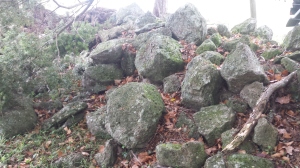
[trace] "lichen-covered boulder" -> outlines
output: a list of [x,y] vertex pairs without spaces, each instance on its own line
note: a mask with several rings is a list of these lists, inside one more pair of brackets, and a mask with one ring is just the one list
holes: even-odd
[[169,27],[173,33],[174,37],[180,40],[184,40],[189,43],[194,43],[197,45],[199,45],[205,40],[207,32],[207,28],[206,21],[200,13],[195,6],[189,3],[190,4],[187,4],[183,7],[179,8],[175,13],[169,16],[166,22],[166,27]]
[[289,31],[284,40],[282,44],[282,45],[286,50],[290,50],[295,51],[300,49],[300,26],[296,26],[290,31]]
[[271,30],[268,26],[264,25],[260,27],[255,30],[254,35],[257,37],[259,37],[267,40],[268,41],[272,40],[273,33],[272,28]]
[[99,153],[97,153],[94,157],[96,161],[98,164],[99,165],[104,168],[109,167],[113,167],[114,164],[117,159],[118,146],[116,142],[115,141],[111,139],[111,140],[106,141],[104,150]]
[[197,128],[193,120],[187,116],[187,114],[182,112],[182,113],[179,114],[175,127],[176,125],[176,128],[181,128],[182,131],[186,133],[187,133],[190,138],[198,139],[200,135],[198,132]]
[[137,52],[135,63],[137,69],[140,75],[149,79],[154,82],[161,83],[164,78],[170,75],[183,70],[184,68],[184,63],[179,50],[180,46],[177,41],[167,36],[156,34],[147,41],[146,45],[142,46]]
[[231,29],[231,32],[236,34],[238,33],[245,34],[249,34],[255,31],[256,29],[257,20],[254,18],[250,18],[241,23],[235,26]]
[[222,64],[225,59],[225,57],[219,53],[214,51],[205,51],[207,52],[203,52],[203,53],[199,55],[202,57],[208,60],[212,63],[218,65],[218,66]]
[[233,155],[229,155],[226,160],[226,167],[229,168],[251,168],[255,167],[260,168],[275,168],[275,166],[272,161],[265,158],[255,156],[248,154],[231,154]]
[[241,42],[242,43],[249,45],[250,45],[250,39],[248,35],[243,35],[241,38],[227,41],[222,44],[224,45],[222,45],[225,50],[230,52],[236,49],[237,44]]
[[136,54],[135,50],[132,50],[132,45],[129,45],[131,46],[127,47],[124,49],[122,57],[121,62],[120,64],[125,76],[129,76],[133,75],[135,70],[136,70],[135,64],[134,61],[135,63]]
[[264,84],[268,83],[268,79],[254,52],[251,50],[249,46],[241,43],[239,43],[236,48],[236,50],[227,56],[222,66],[221,70],[221,74],[222,76],[226,81],[228,85],[229,90],[235,93],[239,93],[243,88],[246,85],[251,83],[255,81],[263,82]]
[[178,91],[179,91],[179,90],[181,86],[181,82],[177,75],[175,74],[169,76],[165,78],[164,77],[163,83],[164,93],[172,93]]
[[84,163],[86,159],[85,159],[84,155],[83,155],[80,153],[71,153],[71,154],[64,156],[60,158],[51,165],[51,167],[57,167],[61,168],[68,167],[79,167],[83,166],[83,162]]
[[269,60],[275,57],[276,56],[277,56],[283,53],[284,52],[280,49],[276,48],[273,48],[266,50],[262,53],[261,57],[262,55],[265,59]]
[[290,72],[292,72],[298,69],[299,69],[299,63],[287,57],[285,59],[284,57],[281,61],[281,63],[285,68],[287,70]]
[[211,27],[207,28],[207,35],[213,35],[213,34],[217,33],[217,31],[215,27]]
[[209,61],[205,59],[200,56],[195,56],[192,60],[187,66],[186,74],[182,83],[182,88],[181,92],[182,103],[184,106],[198,110],[202,107],[217,104],[219,101],[219,91],[222,85],[223,81],[219,71],[216,66]]
[[255,143],[265,150],[274,149],[277,143],[278,137],[278,132],[276,128],[272,124],[268,123],[267,119],[263,118],[260,118],[257,123],[257,124],[254,129],[253,140],[254,144]]
[[215,140],[221,137],[221,134],[226,131],[232,128],[235,120],[235,114],[232,109],[227,107],[226,105],[220,104],[221,105],[217,105],[206,107],[202,107],[200,111],[195,113],[193,116],[195,123],[198,128],[198,132],[202,135],[203,135],[206,140],[208,145],[211,146],[215,144]]
[[198,168],[204,165],[205,160],[207,156],[206,152],[205,154],[204,144],[200,142],[187,142],[187,143],[180,145],[182,144],[173,144],[171,143],[161,144],[156,147],[156,155],[158,163],[161,166],[187,168]]
[[220,24],[217,25],[217,29],[218,33],[222,36],[226,36],[224,37],[230,38],[231,34],[226,25]]
[[120,9],[116,12],[115,19],[117,25],[119,25],[128,22],[129,20],[133,21],[137,18],[143,15],[144,15],[144,11],[135,3],[133,3],[130,5]]
[[215,51],[217,47],[216,46],[212,40],[208,39],[207,39],[196,49],[196,53],[199,54],[200,54],[206,51]]
[[147,12],[143,15],[139,17],[135,20],[135,25],[136,29],[139,29],[143,27],[148,24],[153,23],[157,22],[156,21],[156,18],[152,13],[148,11],[149,12]]
[[226,168],[225,160],[224,159],[222,153],[219,152],[219,153],[208,158],[205,163],[204,168]]
[[215,47],[219,47],[222,42],[222,38],[219,33],[215,33],[210,36],[210,40],[214,42],[213,43],[217,46]]
[[132,22],[129,22],[129,23],[113,27],[109,29],[105,29],[101,30],[97,33],[101,41],[101,42],[105,42],[109,40],[115,39],[120,36],[121,36],[123,32],[129,31],[135,29],[132,27],[134,27]]
[[235,95],[234,96],[227,98],[229,99],[222,100],[222,102],[225,101],[225,105],[231,108],[232,108],[232,110],[238,113],[247,113],[248,104],[247,103],[245,100]]
[[104,106],[103,106],[96,111],[91,113],[88,113],[86,116],[86,121],[88,128],[88,129],[91,133],[97,137],[104,139],[106,139],[111,138],[111,137],[106,130],[105,126],[106,108],[108,107]]
[[111,136],[117,141],[127,148],[143,148],[148,142],[150,138],[154,135],[157,128],[158,122],[164,110],[164,103],[156,87],[153,85],[145,83],[138,83],[132,82],[115,89],[109,96],[107,103],[107,111],[106,115],[105,124],[106,129]]
[[86,69],[83,75],[82,84],[84,89],[92,93],[97,93],[106,90],[108,85],[113,84],[116,79],[122,79],[123,75],[123,72],[117,65],[113,64],[98,64],[100,65],[90,67]]
[[255,107],[258,100],[263,92],[264,92],[265,88],[262,83],[255,81],[257,82],[250,83],[252,84],[247,85],[241,90],[240,95],[243,99],[247,101],[248,105],[253,109]]

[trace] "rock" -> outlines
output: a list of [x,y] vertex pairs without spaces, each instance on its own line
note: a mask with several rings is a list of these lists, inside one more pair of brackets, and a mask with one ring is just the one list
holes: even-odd
[[89,57],[93,60],[93,64],[105,64],[120,63],[122,58],[123,50],[122,48],[123,44],[132,42],[131,40],[121,39],[116,39],[112,40],[109,40],[109,41],[98,44],[96,48],[91,52]]
[[216,33],[217,33],[217,32],[216,28],[212,27],[208,27],[210,28],[207,28],[207,35],[212,35]]
[[256,54],[257,50],[259,50],[260,46],[258,44],[251,42],[250,43],[250,47],[252,50],[252,52],[253,50]]
[[154,29],[156,29],[160,28],[165,27],[165,22],[158,22],[156,23],[150,23],[139,29],[136,29],[135,32],[137,34],[144,33],[150,31]]
[[285,59],[284,57],[281,61],[281,63],[285,68],[287,70],[290,72],[292,72],[298,69],[299,69],[299,63],[287,57]]
[[117,154],[118,150],[117,147],[118,147],[117,143],[113,140],[109,140],[107,141],[106,141],[104,150],[101,153],[97,153],[94,157],[99,166],[106,168],[107,167],[113,167],[114,164],[117,159]]
[[196,49],[196,53],[199,54],[200,54],[206,51],[215,51],[217,47],[216,46],[213,42],[212,40],[208,39],[207,39]]
[[170,29],[168,28],[162,27],[145,33],[142,33],[137,36],[136,37],[133,43],[133,46],[138,50],[144,45],[146,45],[144,44],[148,42],[147,41],[153,36],[157,36],[154,34],[158,34],[166,36],[172,37],[172,33]]
[[204,168],[226,168],[226,166],[223,156],[221,152],[216,153],[218,154],[212,156],[207,159],[205,163]]
[[195,6],[191,4],[186,4],[185,6],[178,9],[175,13],[170,15],[166,22],[166,27],[169,27],[173,33],[176,39],[183,40],[184,40],[188,43],[194,43],[197,45],[199,45],[206,39],[207,29],[206,21],[202,16]]
[[222,42],[222,41],[221,37],[219,33],[215,33],[210,36],[210,40],[214,42],[213,43],[217,46],[215,47],[219,47]]
[[286,88],[286,93],[291,95],[291,99],[293,100],[293,104],[294,103],[300,102],[300,88],[299,90],[300,82],[299,84],[300,80],[300,73],[299,69],[296,73],[297,78],[293,78],[287,85],[285,88]]
[[248,154],[232,154],[227,157],[226,167],[229,168],[251,168],[255,167],[260,168],[275,168],[275,167],[272,161],[264,158],[255,156]]
[[195,123],[198,128],[198,132],[202,135],[203,135],[206,140],[208,145],[211,146],[215,144],[215,140],[219,138],[223,132],[232,128],[233,125],[235,120],[235,114],[231,109],[226,106],[222,104],[218,105],[217,105],[206,107],[202,107],[201,110],[193,115]]
[[176,74],[172,74],[174,75],[171,75],[163,79],[164,94],[165,93],[172,93],[178,91],[179,91],[179,90],[181,86],[181,82],[179,78],[178,78]]
[[282,45],[286,50],[290,50],[295,51],[300,49],[300,26],[296,26],[290,31],[289,31],[284,40],[282,44]]
[[224,56],[217,52],[213,51],[206,51],[201,54],[199,55],[202,57],[208,60],[212,63],[218,65],[218,66],[222,64],[225,58]]
[[81,112],[81,113],[76,114],[71,117],[67,119],[61,127],[62,128],[68,127],[69,128],[72,126],[77,124],[84,119],[85,113]]
[[143,27],[148,24],[154,23],[156,22],[156,18],[152,13],[148,11],[149,12],[147,12],[143,15],[138,17],[135,21],[135,25],[136,29],[139,29]]
[[278,136],[278,132],[276,128],[271,124],[268,123],[267,119],[263,118],[259,118],[258,122],[254,129],[253,140],[253,142],[260,146],[261,147],[265,150],[273,150],[275,147],[277,143]]
[[34,128],[37,123],[38,118],[33,108],[32,107],[32,100],[27,98],[24,96],[17,95],[19,96],[15,98],[14,107],[3,107],[1,112],[0,113],[0,135],[4,136],[5,138],[9,138],[15,136],[19,134],[23,134],[34,129]]
[[106,130],[105,126],[106,108],[108,107],[104,106],[103,106],[96,111],[91,113],[88,113],[86,116],[86,121],[88,128],[88,129],[91,133],[97,137],[101,138],[102,139],[107,139],[111,138],[111,137]]
[[247,113],[247,111],[248,105],[246,101],[241,98],[237,96],[231,96],[233,97],[229,97],[226,101],[225,99],[225,105],[232,109],[234,111],[238,113]]
[[132,46],[131,44],[130,46],[123,50],[123,53],[121,61],[121,67],[123,71],[125,76],[129,76],[133,75],[135,70],[136,70],[135,64],[136,52],[131,48]]
[[219,103],[219,90],[221,89],[223,81],[220,75],[220,73],[216,66],[209,61],[205,59],[200,56],[195,56],[192,60],[187,66],[186,74],[182,83],[182,87],[181,92],[182,103],[185,107],[192,108],[198,110],[202,107],[213,105]]
[[145,83],[140,83],[132,82],[115,89],[113,92],[109,94],[109,98],[107,102],[107,111],[106,115],[105,124],[106,129],[111,136],[117,141],[127,148],[143,148],[148,142],[150,138],[154,135],[157,128],[158,122],[164,110],[164,103],[156,87],[153,85]]
[[43,109],[52,111],[53,110],[59,110],[63,108],[63,105],[61,101],[59,100],[56,100],[52,101],[44,102],[34,103],[33,107],[37,109]]
[[272,40],[273,33],[272,28],[271,30],[268,26],[264,25],[260,27],[255,30],[254,34],[257,38],[258,37],[265,39],[269,41]]
[[84,156],[80,153],[73,153],[68,155],[67,155],[60,158],[57,161],[56,160],[52,166],[55,167],[63,168],[66,167],[75,167],[73,168],[83,166],[82,164],[83,164],[85,159]]
[[221,70],[221,74],[228,84],[229,90],[235,93],[239,93],[243,88],[245,85],[253,83],[255,81],[262,82],[266,84],[268,83],[268,79],[266,75],[255,54],[250,48],[249,46],[241,43],[240,42],[237,46],[236,50],[227,56],[222,66]]
[[100,65],[90,67],[86,69],[83,76],[82,83],[84,89],[92,93],[96,93],[107,90],[107,86],[113,84],[116,79],[122,79],[123,77],[123,72],[117,65],[111,64],[98,64]]
[[224,37],[230,38],[231,34],[227,27],[225,25],[221,24],[219,24],[218,26],[217,24],[217,29],[218,33],[222,36],[226,36]]
[[[130,22],[119,26],[116,26],[106,30],[100,30],[98,33],[98,35],[102,43],[107,41],[112,40],[110,39],[115,39],[122,35],[122,33],[127,31],[135,29],[132,27],[134,27],[132,22]],[[99,44],[98,45],[102,44],[101,43]]]
[[241,90],[240,95],[243,99],[247,101],[248,105],[253,109],[256,105],[257,102],[260,97],[260,95],[264,92],[265,88],[262,83],[255,81],[257,82],[250,83],[252,84],[247,85]]
[[300,51],[296,51],[293,53],[285,56],[295,61],[300,62]]
[[284,52],[280,49],[276,48],[270,48],[272,49],[265,50],[262,54],[262,55],[265,59],[269,60],[275,57],[276,56],[277,56],[283,53]]
[[256,27],[257,20],[254,18],[250,18],[241,23],[235,26],[231,29],[231,32],[235,34],[239,33],[244,34],[248,34],[248,35],[253,32],[255,31]]
[[42,125],[42,129],[44,130],[48,130],[53,127],[57,126],[61,126],[62,125],[70,118],[82,112],[87,108],[87,104],[83,102],[72,102],[74,103],[70,103],[67,105],[62,109],[58,112],[56,113],[50,118],[44,121]]
[[149,79],[154,82],[161,83],[164,78],[170,75],[183,70],[184,68],[184,63],[179,50],[180,46],[177,41],[167,36],[157,34],[150,38],[146,45],[141,47],[138,51],[136,56],[135,63],[137,69],[140,75]]
[[183,131],[184,132],[188,133],[188,136],[191,138],[198,139],[200,135],[198,132],[197,128],[195,124],[192,119],[188,118],[188,116],[184,113],[182,111],[179,115],[175,126],[177,127],[175,128],[181,128]]
[[156,155],[158,163],[161,166],[179,167],[182,168],[198,168],[204,165],[205,160],[207,156],[205,152],[204,145],[203,143],[194,141],[195,142],[188,142],[184,144],[180,145],[181,144],[174,144],[170,143],[162,144],[156,146]]
[[250,45],[250,39],[248,35],[243,35],[241,38],[233,40],[227,41],[223,43],[223,48],[227,51],[231,52],[231,51],[235,50],[238,43],[242,43],[248,45]]
[[127,22],[128,20],[132,20],[133,21],[144,14],[143,10],[135,3],[132,3],[132,4],[124,8],[119,9],[116,13],[115,20],[116,20],[116,24],[119,25],[120,25]]

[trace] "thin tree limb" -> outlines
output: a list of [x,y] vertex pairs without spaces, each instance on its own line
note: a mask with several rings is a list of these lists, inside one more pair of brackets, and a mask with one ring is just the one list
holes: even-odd
[[87,4],[91,1],[89,0],[82,2],[79,3],[72,6],[65,6],[60,4],[55,0],[52,1],[58,6],[62,8],[68,9],[72,9],[76,7],[81,6],[85,4]]
[[271,95],[278,89],[283,87],[287,85],[288,83],[296,73],[298,71],[295,71],[291,73],[286,77],[279,81],[275,83],[270,85],[261,95],[254,108],[252,113],[250,114],[249,118],[243,127],[230,143],[221,151],[225,153],[232,151],[238,147],[245,139],[250,133],[256,124],[258,120],[264,111]]

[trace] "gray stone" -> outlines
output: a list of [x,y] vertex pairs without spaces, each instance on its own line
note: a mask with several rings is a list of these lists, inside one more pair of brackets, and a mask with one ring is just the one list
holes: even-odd
[[154,82],[161,83],[164,78],[170,75],[183,70],[184,68],[184,63],[179,50],[180,46],[177,41],[167,36],[160,35],[155,33],[155,36],[151,37],[145,46],[141,47],[138,51],[136,56],[135,63],[137,69],[140,75],[149,79]]
[[80,153],[74,153],[70,154],[66,156],[64,156],[60,158],[51,165],[54,167],[62,168],[69,167],[73,167],[73,168],[82,166],[83,163],[85,159],[83,155]]
[[208,27],[210,28],[207,28],[207,35],[212,35],[216,33],[217,33],[217,32],[216,28],[212,27]]
[[148,142],[150,138],[154,135],[157,128],[158,122],[164,110],[164,103],[159,92],[158,92],[156,87],[153,85],[145,83],[141,83],[131,82],[116,89],[111,93],[109,94],[109,98],[107,102],[107,111],[106,115],[105,124],[106,129],[111,136],[117,141],[127,148],[143,148]]
[[230,38],[231,34],[227,27],[228,26],[222,25],[224,24],[219,24],[218,26],[217,24],[217,29],[218,33],[222,36],[226,36],[224,37]]
[[94,157],[96,161],[98,164],[99,165],[104,168],[109,167],[113,167],[114,164],[117,159],[117,154],[118,150],[117,147],[118,147],[117,143],[113,140],[108,140],[107,142],[106,140],[104,151],[100,152],[102,153],[97,153]]
[[63,128],[67,127],[70,128],[72,126],[77,124],[84,119],[85,113],[83,112],[79,112],[81,113],[78,113],[74,115],[67,119],[63,125],[60,127]]
[[227,130],[231,129],[234,123],[235,119],[235,114],[232,110],[232,109],[222,104],[218,105],[217,105],[206,107],[201,108],[201,110],[193,115],[195,123],[198,128],[198,132],[202,135],[203,135],[206,140],[208,145],[211,146],[215,144],[215,140],[221,137],[221,134]]
[[176,167],[185,168],[198,168],[204,165],[205,160],[207,156],[205,152],[204,145],[203,143],[194,141],[195,142],[188,142],[184,144],[180,145],[181,144],[173,144],[171,143],[161,144],[156,147],[156,154],[157,160],[159,165],[164,166]]
[[165,22],[158,22],[156,23],[150,23],[139,29],[136,29],[135,32],[137,34],[144,33],[150,31],[154,29],[156,29],[160,28],[165,27]]
[[272,28],[271,30],[268,26],[264,25],[260,27],[255,30],[254,34],[257,38],[258,37],[265,39],[269,41],[272,40],[273,33]]
[[248,45],[250,45],[250,39],[248,35],[243,35],[241,38],[228,41],[227,41],[223,43],[223,47],[225,50],[230,52],[236,49],[236,45],[237,47],[238,43],[242,43]]
[[226,168],[226,166],[225,161],[221,152],[216,153],[218,154],[212,156],[207,159],[205,163],[204,168]]
[[198,110],[202,107],[213,105],[219,103],[219,91],[222,86],[223,80],[217,67],[209,61],[205,59],[200,56],[195,56],[192,60],[187,66],[186,74],[182,83],[182,92],[181,96],[183,105],[189,108],[192,108]]
[[186,4],[185,6],[180,8],[173,14],[169,16],[166,22],[166,27],[169,27],[173,33],[173,35],[177,38],[175,39],[184,40],[188,43],[194,43],[197,45],[199,45],[205,40],[207,32],[207,28],[206,21],[202,16],[195,6],[191,4]]
[[250,83],[252,84],[247,85],[241,90],[240,95],[243,99],[247,101],[248,105],[253,109],[255,107],[258,100],[261,94],[264,92],[265,88],[262,83],[255,81],[257,82]]
[[165,93],[172,93],[178,91],[179,91],[180,87],[181,87],[181,83],[179,78],[178,78],[176,74],[172,74],[174,75],[171,75],[163,79],[164,94]]
[[215,33],[210,36],[210,40],[214,41],[212,42],[217,46],[215,47],[219,47],[222,42],[222,39],[219,33]]
[[272,124],[268,123],[267,119],[263,118],[259,118],[258,122],[254,129],[253,140],[253,142],[260,146],[261,147],[266,150],[270,150],[271,149],[273,150],[277,143],[278,136],[278,132],[277,130]]
[[254,52],[251,50],[249,46],[241,43],[240,42],[237,46],[236,50],[227,56],[222,66],[221,70],[221,74],[228,84],[229,90],[235,93],[239,93],[243,88],[245,85],[250,84],[256,81],[262,82],[266,84],[268,83],[268,79]]
[[59,100],[56,100],[52,101],[44,102],[34,103],[33,107],[37,109],[42,109],[49,110],[53,111],[51,110],[59,110],[63,108],[63,105],[61,101]]
[[70,118],[76,115],[77,114],[82,112],[87,108],[87,104],[83,102],[75,102],[67,104],[63,109],[62,109],[58,112],[53,115],[52,117],[48,119],[43,122],[42,127],[43,130],[47,130],[53,127],[61,126],[62,125]]
[[216,46],[212,40],[208,39],[207,39],[196,49],[196,53],[199,54],[200,54],[206,51],[215,51],[217,47]]
[[208,60],[212,63],[218,65],[218,66],[222,64],[225,58],[224,56],[217,52],[213,51],[206,51],[201,54],[199,55],[202,57]]
[[230,107],[233,110],[238,113],[247,113],[247,111],[248,105],[246,101],[241,98],[237,96],[234,96],[230,97],[226,100],[225,101],[226,106]]
[[286,88],[286,93],[291,95],[291,99],[293,100],[293,103],[300,102],[300,88],[299,90],[300,82],[300,72],[298,69],[296,73],[297,78],[293,78],[287,85],[285,88]]
[[285,68],[287,70],[290,72],[292,72],[298,69],[299,69],[299,63],[287,57],[285,59],[284,57],[281,61],[281,63]]
[[133,24],[134,23],[131,22],[118,26],[113,27],[109,29],[101,30],[98,32],[98,35],[102,43],[108,41],[112,39],[116,39],[118,37],[122,35],[122,33],[127,31],[135,29],[134,28]]
[[144,15],[144,11],[135,3],[132,3],[132,4],[123,8],[119,9],[116,13],[115,18],[117,26],[118,25],[128,22],[128,20],[134,21],[134,20],[143,15]]
[[88,129],[91,133],[97,137],[104,139],[106,139],[111,138],[111,137],[106,130],[105,126],[106,108],[108,107],[104,106],[100,108],[97,111],[89,113],[86,116],[86,121],[88,128]]
[[296,26],[290,31],[289,31],[284,40],[282,44],[282,45],[286,50],[290,50],[295,51],[300,49],[300,26]]
[[263,52],[262,55],[265,59],[269,60],[275,57],[276,56],[277,56],[283,53],[284,52],[280,49],[276,48],[270,48],[272,49],[268,49]]
[[124,49],[121,61],[121,67],[123,71],[125,76],[129,76],[133,75],[135,70],[136,70],[135,64],[134,61],[135,63],[136,54],[135,50],[132,50],[132,45],[128,46],[130,47],[127,47]]
[[98,64],[100,65],[90,67],[86,69],[83,76],[82,83],[84,89],[92,93],[97,93],[106,90],[108,85],[114,84],[114,81],[117,79],[122,79],[123,77],[123,72],[117,65],[111,64]]
[[227,157],[226,167],[229,168],[254,168],[252,167],[259,168],[275,168],[275,167],[272,161],[267,159],[255,156],[248,154],[232,154]]
[[180,128],[184,131],[183,132],[187,133],[190,138],[198,139],[200,135],[197,130],[197,128],[193,120],[189,118],[188,117],[185,113],[181,112],[179,115],[175,126],[177,127],[175,128]]
[[152,13],[148,11],[149,12],[147,12],[143,15],[137,18],[135,22],[135,25],[136,29],[139,29],[143,27],[148,24],[153,23],[157,22],[156,21],[156,18]]
[[250,33],[255,31],[256,30],[256,26],[257,20],[254,18],[250,18],[241,23],[235,26],[231,29],[231,32],[235,34],[239,33],[244,34],[250,34]]

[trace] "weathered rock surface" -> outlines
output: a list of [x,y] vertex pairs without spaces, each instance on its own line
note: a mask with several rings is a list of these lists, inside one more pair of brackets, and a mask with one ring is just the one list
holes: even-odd
[[110,140],[106,141],[104,150],[100,153],[97,153],[94,157],[96,161],[98,164],[99,165],[104,168],[109,167],[113,167],[114,164],[117,159],[117,143],[113,140]]
[[75,167],[73,168],[83,166],[82,164],[83,164],[85,159],[83,155],[80,153],[73,153],[71,154],[70,154],[66,156],[60,158],[51,165],[54,167],[64,168],[67,167]]
[[137,69],[140,75],[147,78],[151,81],[161,83],[164,78],[172,74],[183,70],[184,66],[184,63],[181,57],[181,54],[179,50],[180,46],[177,41],[167,36],[160,35],[155,33],[155,36],[151,37],[145,46],[141,47],[138,51],[136,56],[135,63]]
[[255,167],[264,168],[273,168],[275,167],[271,160],[270,160],[263,158],[247,154],[234,154],[227,157],[226,167],[229,168],[238,168],[236,167],[243,168],[251,168]]
[[156,155],[158,163],[161,166],[179,167],[182,168],[198,168],[204,165],[205,160],[207,156],[204,149],[204,144],[200,142],[188,142],[182,145],[178,144],[166,143],[168,144],[161,144],[156,147]]
[[115,20],[116,18],[116,24],[118,25],[128,22],[129,20],[133,21],[139,17],[143,15],[144,15],[144,11],[135,3],[132,3],[132,4],[124,8],[119,9],[116,13],[115,18],[116,16]]
[[225,59],[225,57],[219,53],[214,51],[205,51],[207,52],[203,52],[203,53],[199,55],[202,57],[208,60],[212,63],[217,65],[221,65]]
[[106,130],[105,126],[106,108],[108,107],[104,106],[103,106],[96,111],[92,113],[88,113],[86,116],[86,121],[88,128],[91,133],[97,137],[98,137],[102,138],[107,139],[111,137]]
[[226,106],[222,104],[218,105],[217,105],[206,107],[202,107],[201,110],[193,115],[195,123],[198,128],[198,132],[202,135],[203,135],[206,140],[208,145],[211,146],[215,144],[215,140],[222,136],[220,135],[227,130],[231,129],[234,123],[235,119],[235,114],[231,109]]
[[176,74],[172,74],[174,75],[171,75],[163,79],[163,83],[164,93],[172,93],[178,91],[179,91],[179,90],[181,86],[181,84],[180,80]]
[[208,39],[206,39],[196,50],[196,52],[197,54],[201,54],[206,51],[215,51],[217,47],[216,46],[212,40]]
[[228,55],[225,60],[221,69],[221,74],[228,84],[229,90],[235,93],[239,93],[242,90],[244,86],[251,83],[255,81],[263,82],[264,83],[268,83],[268,79],[264,71],[257,58],[249,46],[241,43],[239,43],[235,51]]
[[144,83],[138,83],[132,82],[116,89],[111,93],[109,94],[109,98],[107,104],[107,111],[106,115],[105,124],[106,129],[111,136],[117,141],[127,148],[142,148],[146,145],[149,140],[155,133],[157,126],[159,120],[164,110],[164,104],[162,99],[160,95],[155,86],[150,84]]
[[249,34],[255,31],[256,27],[257,20],[254,18],[250,18],[241,23],[235,26],[231,29],[231,32],[236,34],[238,33],[245,34]]
[[263,118],[259,118],[258,122],[254,129],[253,142],[260,146],[262,148],[266,150],[274,149],[275,145],[276,147],[278,136],[278,132],[277,130],[272,124],[268,123],[267,119]]
[[135,20],[135,25],[136,29],[139,29],[143,27],[148,24],[154,23],[156,22],[156,18],[152,13],[148,11],[149,12],[147,12],[143,15],[139,17]]
[[219,24],[218,26],[217,24],[217,29],[218,33],[222,36],[226,36],[224,37],[230,38],[231,34],[227,27],[228,26],[222,25],[224,24]]
[[281,61],[281,63],[285,68],[287,70],[290,72],[292,72],[298,69],[299,69],[299,63],[287,57],[285,59],[284,57]]
[[248,35],[243,35],[241,38],[227,41],[223,43],[223,47],[225,50],[230,52],[236,49],[237,44],[241,42],[242,43],[249,45],[250,45],[250,39]]
[[121,26],[116,26],[106,30],[100,30],[98,33],[99,39],[100,37],[101,42],[106,42],[106,41],[114,39],[123,34],[122,33],[122,32],[129,31],[129,30],[133,30],[134,28],[134,26],[132,22],[128,22],[127,24],[119,25]]
[[195,6],[191,4],[186,4],[184,7],[180,8],[173,14],[169,16],[166,22],[166,27],[169,27],[173,33],[176,39],[183,40],[184,40],[188,43],[194,43],[197,45],[199,45],[205,40],[207,32],[207,28],[206,21],[202,16]]
[[195,56],[192,60],[187,66],[187,71],[184,79],[182,83],[182,93],[181,95],[182,99],[182,103],[184,106],[198,110],[202,107],[217,104],[219,100],[219,91],[222,85],[223,80],[221,78],[219,70],[217,70],[216,66],[209,61],[205,59],[200,56]]
[[222,38],[219,33],[215,33],[210,36],[210,40],[214,41],[212,42],[217,46],[215,47],[219,47],[222,42]]
[[254,34],[257,38],[258,37],[265,39],[269,41],[272,40],[273,33],[272,28],[271,30],[268,26],[264,25],[260,27],[255,30]]
[[283,40],[282,46],[287,50],[293,50],[291,51],[299,50],[300,48],[300,26],[295,26],[292,30],[288,32],[288,33],[285,37],[284,42]]
[[226,166],[222,153],[219,152],[219,153],[208,158],[205,163],[204,168],[226,168]]
[[198,132],[197,128],[193,120],[189,118],[188,117],[185,113],[181,112],[179,115],[175,126],[177,127],[175,128],[180,128],[185,132],[189,134],[187,135],[191,138],[198,139],[200,135]]
[[270,48],[272,49],[265,50],[262,54],[262,55],[265,59],[269,60],[275,57],[276,56],[277,56],[283,53],[284,52],[280,49],[276,48]]
[[264,92],[265,88],[262,83],[255,81],[257,82],[250,83],[252,84],[247,85],[241,90],[240,95],[243,99],[247,101],[248,105],[253,109],[255,107],[258,100],[261,94]]

